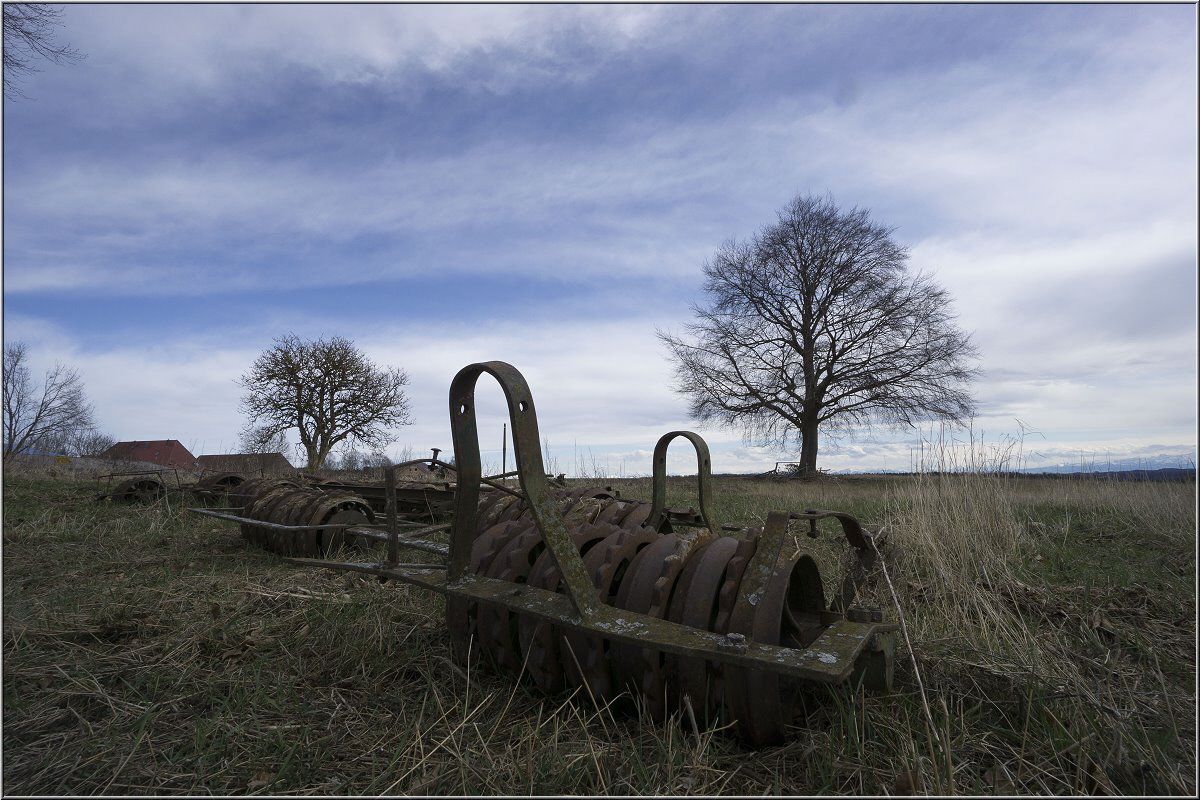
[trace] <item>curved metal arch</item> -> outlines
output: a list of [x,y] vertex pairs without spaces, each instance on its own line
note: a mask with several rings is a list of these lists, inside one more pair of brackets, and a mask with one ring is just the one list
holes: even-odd
[[653,462],[652,507],[646,524],[660,530],[666,514],[666,457],[668,447],[672,440],[678,437],[683,437],[689,440],[696,451],[697,463],[697,476],[700,513],[707,527],[714,536],[720,532],[720,525],[711,510],[711,462],[710,453],[705,440],[698,434],[690,431],[679,430],[669,432],[660,437],[655,446]]
[[454,582],[468,577],[471,547],[477,524],[477,511],[482,475],[474,399],[476,383],[483,373],[490,374],[500,384],[507,402],[519,482],[537,526],[560,572],[567,594],[582,618],[594,617],[599,605],[582,561],[571,540],[545,475],[534,403],[528,384],[516,368],[502,360],[469,364],[457,373],[449,388],[449,408],[458,482],[447,581]]

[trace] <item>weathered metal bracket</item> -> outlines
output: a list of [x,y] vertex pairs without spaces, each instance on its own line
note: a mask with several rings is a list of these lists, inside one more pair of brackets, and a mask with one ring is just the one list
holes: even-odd
[[477,511],[482,475],[474,401],[475,385],[483,373],[491,374],[502,387],[508,406],[515,457],[521,488],[539,530],[561,575],[566,594],[579,616],[586,620],[596,618],[602,606],[595,593],[582,561],[571,540],[545,476],[535,409],[531,392],[523,376],[511,365],[497,360],[469,365],[460,370],[452,381],[449,394],[449,406],[458,480],[448,576],[451,583],[469,578],[471,548],[477,527]]
[[[816,521],[827,518],[836,518],[841,525],[847,540],[857,551],[856,560],[843,579],[838,595],[830,602],[830,610],[836,612],[847,612],[857,595],[859,587],[864,583],[868,574],[878,559],[878,548],[886,540],[887,530],[883,528],[872,534],[863,529],[857,518],[847,513],[807,509],[802,512],[793,512],[788,515],[789,519],[808,520],[810,525],[809,537],[816,538]],[[882,615],[878,612],[864,612],[861,616],[867,616],[873,619],[879,619]]]
[[692,444],[696,452],[697,464],[697,474],[700,514],[711,535],[716,536],[721,527],[711,509],[710,499],[712,494],[711,483],[711,460],[708,447],[704,439],[694,432],[678,430],[662,435],[656,444],[653,458],[652,507],[646,524],[656,530],[661,530],[667,517],[666,498],[667,491],[666,458],[668,447],[672,440],[678,437],[684,437]]

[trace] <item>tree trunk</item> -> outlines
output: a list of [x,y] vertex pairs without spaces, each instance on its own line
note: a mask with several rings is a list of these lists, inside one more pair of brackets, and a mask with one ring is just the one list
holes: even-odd
[[799,476],[803,478],[817,477],[818,427],[818,421],[815,414],[808,415],[802,420],[801,433],[801,448]]
[[317,470],[321,468],[323,458],[318,454],[316,446],[313,444],[305,442],[304,445],[306,452],[308,464],[306,469],[313,470]]

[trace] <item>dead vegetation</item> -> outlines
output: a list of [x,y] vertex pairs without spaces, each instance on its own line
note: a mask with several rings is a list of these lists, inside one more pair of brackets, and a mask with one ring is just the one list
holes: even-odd
[[[288,566],[241,540],[235,526],[181,513],[177,507],[96,506],[85,482],[5,475],[4,500],[4,787],[17,794],[819,794],[1095,794],[1195,794],[1195,484],[1112,484],[953,476],[849,480],[804,486],[726,479],[716,481],[721,522],[756,524],[771,509],[839,508],[891,529],[886,581],[874,581],[870,602],[903,617],[912,648],[897,651],[897,690],[893,695],[830,694],[783,746],[749,754],[731,737],[679,720],[660,726],[565,697],[546,698],[507,678],[468,670],[450,658],[440,597],[363,577]],[[816,551],[829,581],[845,552],[830,531],[812,541],[797,527],[796,546]],[[649,482],[623,481],[622,494],[639,497]],[[671,505],[695,503],[682,480]]]

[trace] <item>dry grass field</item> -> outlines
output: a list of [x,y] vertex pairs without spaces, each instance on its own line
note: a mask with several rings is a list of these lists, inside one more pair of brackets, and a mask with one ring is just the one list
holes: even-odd
[[[717,478],[715,507],[722,523],[760,524],[769,510],[831,509],[852,512],[870,527],[887,526],[886,575],[876,574],[865,601],[904,621],[894,694],[832,693],[783,746],[748,752],[727,731],[695,729],[679,719],[661,726],[568,697],[544,697],[512,678],[466,669],[450,659],[440,596],[351,574],[291,566],[242,540],[235,525],[183,512],[176,497],[152,507],[95,504],[92,483],[34,473],[5,475],[3,503],[3,786],[5,794],[748,794],[1194,794],[1196,790],[1196,483],[1114,482],[984,475],[861,476],[813,483]],[[815,551],[827,583],[839,578],[848,552],[832,524],[815,543],[796,525],[796,546]],[[692,480],[672,479],[671,505],[695,504]],[[648,499],[648,480],[621,480],[622,495]]]

